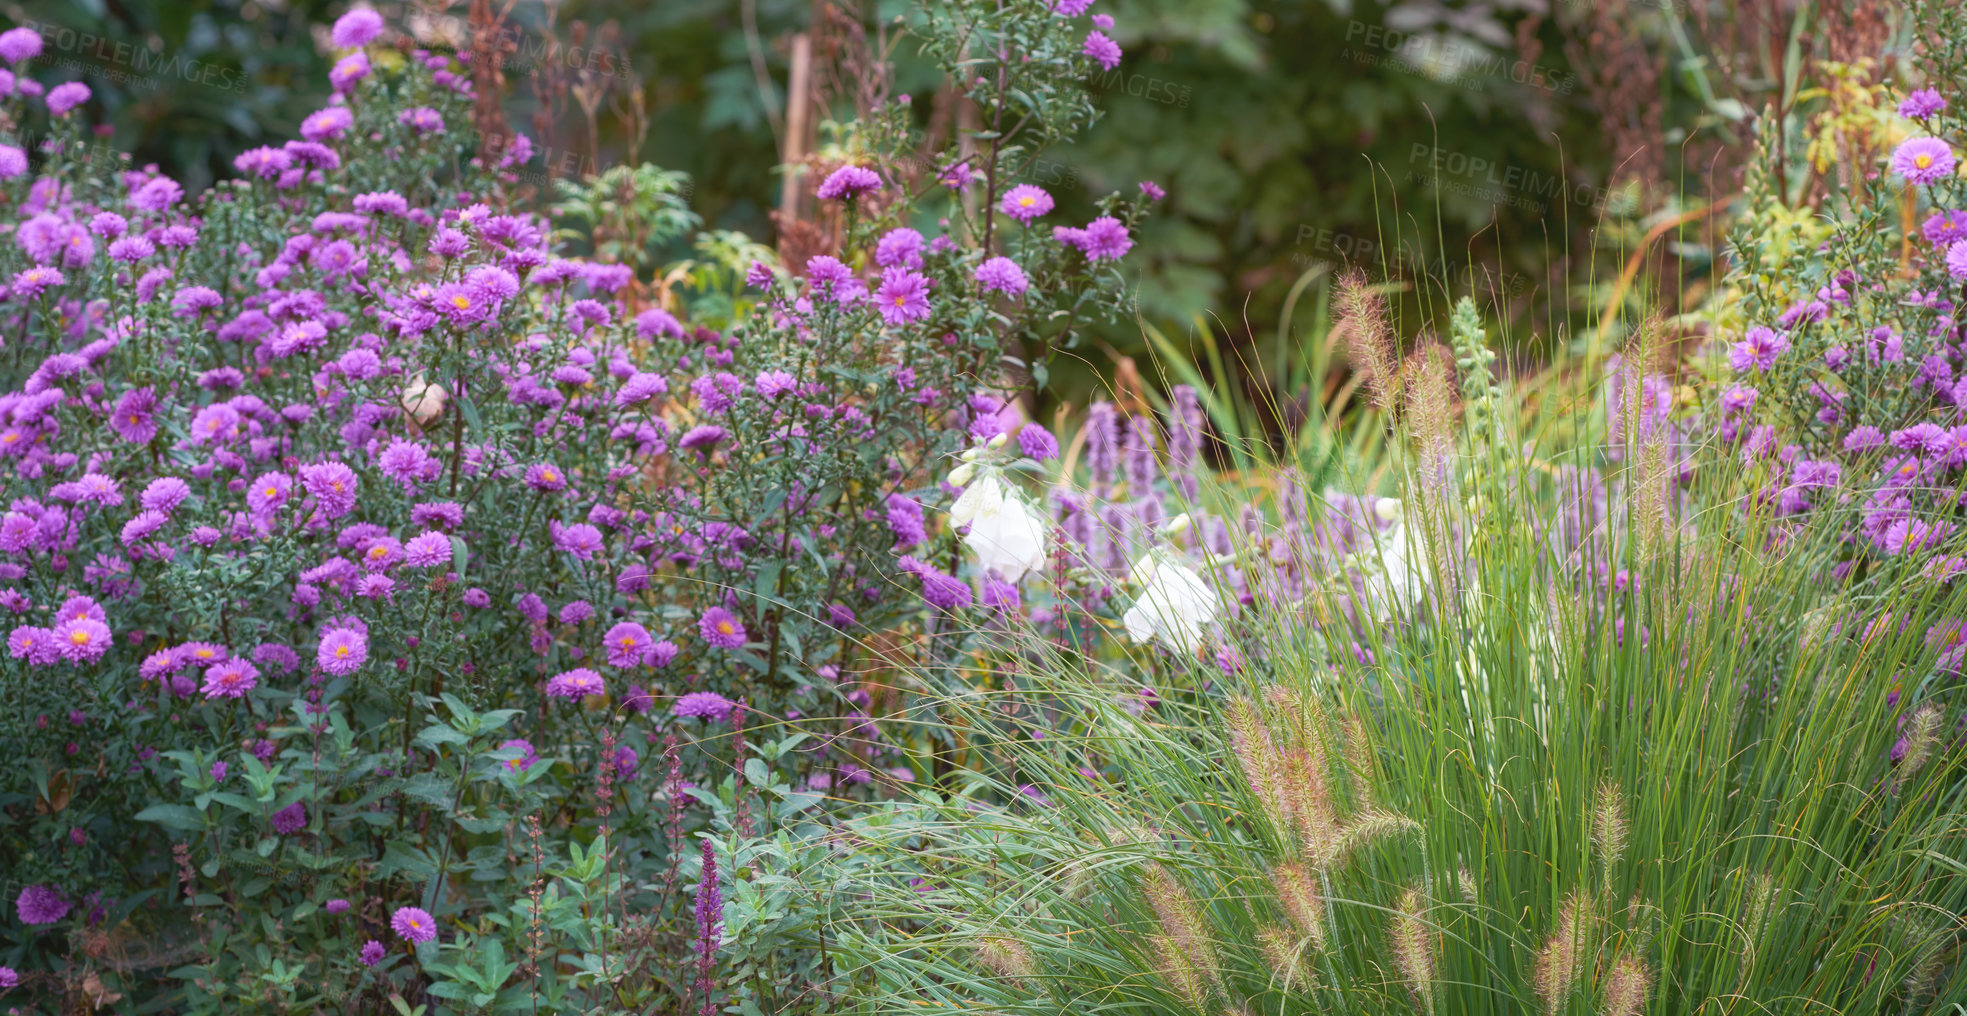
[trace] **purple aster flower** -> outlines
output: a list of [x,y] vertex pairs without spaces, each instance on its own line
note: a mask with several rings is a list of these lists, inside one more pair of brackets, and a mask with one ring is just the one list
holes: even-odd
[[1934,89],[1920,89],[1914,91],[1901,101],[1898,110],[1900,115],[1909,119],[1926,120],[1945,110],[1947,106],[1946,100]]
[[0,966],[0,989],[11,989],[19,985],[20,977],[12,967]]
[[1059,446],[1056,438],[1045,428],[1035,423],[1026,423],[1017,433],[1017,441],[1020,449],[1024,455],[1034,460],[1043,461],[1057,457],[1059,453]]
[[414,107],[401,111],[398,115],[398,122],[407,127],[417,134],[436,134],[444,132],[445,124],[440,114],[434,109],[427,107]]
[[58,890],[43,884],[31,884],[23,888],[16,899],[16,910],[18,918],[26,925],[43,925],[52,924],[62,919],[71,909],[70,903]]
[[329,106],[307,116],[301,123],[300,132],[308,141],[321,142],[336,139],[353,125],[353,115],[346,106]]
[[722,442],[728,437],[728,432],[722,428],[714,425],[698,425],[690,429],[679,439],[678,444],[682,449],[697,451],[707,457]]
[[355,8],[342,15],[334,24],[331,31],[331,43],[338,48],[357,48],[365,46],[384,32],[385,24],[380,14],[369,8]]
[[106,624],[95,618],[84,616],[63,621],[52,630],[52,639],[62,658],[72,663],[92,663],[101,658],[113,644],[113,636]]
[[886,522],[896,540],[893,550],[903,550],[915,547],[927,539],[923,510],[920,504],[904,495],[889,495],[886,504]]
[[612,626],[603,638],[608,664],[618,667],[631,667],[642,663],[653,641],[648,631],[641,624],[625,621]]
[[208,698],[241,698],[258,685],[259,670],[251,664],[243,660],[229,660],[212,666],[206,670],[202,690]]
[[1083,43],[1082,52],[1100,64],[1103,69],[1111,70],[1118,66],[1122,58],[1122,50],[1112,39],[1099,30],[1091,30],[1087,35]]
[[999,210],[1019,222],[1028,224],[1037,218],[1049,213],[1054,208],[1054,201],[1050,194],[1041,188],[1031,184],[1019,184],[1006,193],[999,203]]
[[1946,248],[1963,239],[1967,239],[1967,211],[1957,210],[1943,210],[1927,218],[1922,225],[1922,234],[1929,244],[1937,248]]
[[290,835],[303,829],[307,824],[307,814],[303,802],[296,801],[286,807],[274,812],[270,819],[273,830],[280,835]]
[[378,940],[367,940],[358,953],[358,960],[363,966],[373,967],[380,963],[387,955],[387,950]]
[[1731,369],[1739,373],[1752,368],[1765,371],[1773,367],[1776,359],[1791,346],[1788,338],[1766,326],[1756,326],[1749,329],[1742,341],[1732,346],[1729,352],[1729,362]]
[[1903,142],[1895,151],[1890,161],[1891,169],[1909,183],[1917,185],[1929,185],[1948,178],[1953,174],[1956,162],[1954,154],[1946,142],[1934,137],[1915,137]]
[[0,34],[0,57],[13,64],[17,64],[40,55],[43,48],[43,40],[39,31],[31,27],[15,27]]
[[1125,226],[1112,216],[1102,216],[1092,221],[1080,232],[1077,245],[1089,260],[1119,259],[1131,249],[1133,242]]
[[1093,0],[1053,0],[1052,9],[1055,15],[1066,17],[1078,17],[1092,6]]
[[1150,201],[1159,201],[1165,198],[1166,192],[1159,184],[1151,180],[1144,180],[1139,183],[1138,187],[1141,193]]
[[557,528],[553,533],[553,542],[557,548],[581,560],[587,560],[603,550],[605,545],[602,535],[595,526],[585,523],[578,523]]
[[928,318],[931,310],[927,297],[928,281],[925,277],[911,270],[891,267],[884,272],[882,283],[877,293],[877,307],[883,319],[891,325],[901,325]]
[[817,197],[822,200],[842,200],[851,199],[863,194],[879,190],[882,185],[881,178],[873,171],[862,166],[846,165],[835,170],[822,182],[817,191]]
[[540,492],[547,493],[559,492],[566,489],[567,485],[566,475],[550,463],[537,463],[528,467],[524,475],[524,481],[528,487]]
[[636,715],[644,714],[654,707],[654,697],[645,689],[639,685],[632,684],[622,698],[620,703],[621,707],[625,712]]
[[433,940],[437,934],[435,923],[428,912],[416,907],[402,907],[394,911],[391,918],[391,927],[399,936],[413,943],[421,943]]
[[47,92],[44,100],[50,114],[58,118],[65,116],[76,107],[88,101],[92,93],[86,85],[79,82],[68,82],[57,86]]
[[314,497],[323,515],[330,520],[346,516],[355,506],[359,490],[359,481],[353,470],[343,463],[333,460],[301,467],[300,474],[302,483],[308,494]]
[[22,149],[9,145],[0,145],[0,180],[16,178],[26,173],[29,167],[28,157]]
[[925,240],[918,231],[905,227],[899,227],[883,235],[878,242],[875,253],[875,264],[885,268],[891,267],[918,268],[922,265],[921,255]]
[[144,509],[157,511],[167,516],[171,515],[175,510],[190,494],[189,485],[181,478],[166,476],[152,480],[139,496],[139,502]]
[[720,723],[728,721],[736,707],[736,703],[721,695],[711,692],[694,692],[679,697],[672,707],[672,715],[679,717],[697,717]]
[[324,633],[317,649],[317,665],[323,670],[336,676],[346,676],[360,669],[366,662],[368,654],[368,633],[351,626],[336,626]]
[[328,914],[332,916],[345,913],[352,907],[348,900],[337,897],[326,902],[323,909]]
[[709,608],[700,618],[698,628],[700,634],[708,644],[716,648],[733,649],[742,647],[746,641],[747,633],[741,621],[730,611],[720,606]]
[[918,570],[917,574],[922,583],[922,593],[924,600],[932,606],[946,610],[952,610],[969,606],[973,599],[973,594],[969,584],[924,564]]
[[1967,279],[1967,238],[1953,243],[1947,249],[1946,263],[1950,277],[1956,279]]
[[606,688],[605,682],[599,674],[589,668],[575,668],[559,674],[550,679],[546,688],[546,695],[573,700],[592,695],[605,694]]
[[424,569],[435,567],[449,562],[452,557],[452,546],[450,538],[441,533],[425,532],[411,539],[404,547],[405,563],[410,567]]
[[60,271],[52,267],[38,266],[18,272],[13,278],[11,289],[14,295],[30,298],[38,297],[49,288],[65,284],[66,278]]
[[999,291],[1011,296],[1021,295],[1028,287],[1026,276],[1018,265],[1008,257],[996,256],[985,261],[976,271],[974,277],[985,291]]
[[157,400],[153,391],[147,387],[126,391],[119,399],[108,421],[111,428],[121,440],[135,444],[146,444],[156,436],[158,429],[154,416]]
[[1104,30],[1109,30],[1114,27],[1115,21],[1112,16],[1104,13],[1092,15],[1091,21],[1095,27]]
[[796,379],[788,372],[781,370],[766,370],[757,374],[753,383],[754,388],[760,397],[770,400],[774,400],[793,391],[796,386]]

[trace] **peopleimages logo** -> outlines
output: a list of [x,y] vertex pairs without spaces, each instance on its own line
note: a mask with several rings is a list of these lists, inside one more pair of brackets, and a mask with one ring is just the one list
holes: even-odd
[[1479,43],[1459,37],[1434,34],[1405,33],[1355,20],[1349,22],[1341,58],[1363,65],[1377,66],[1418,74],[1446,83],[1466,87],[1482,87],[1493,80],[1505,80],[1529,87],[1570,94],[1576,87],[1576,75],[1492,51]]
[[44,46],[40,61],[84,72],[92,72],[122,83],[134,83],[172,77],[224,91],[244,93],[249,83],[243,72],[236,68],[186,58],[181,55],[62,27],[29,21],[22,24],[41,35]]
[[1414,143],[1410,150],[1410,167],[1407,182],[1422,186],[1429,186],[1534,212],[1541,212],[1553,205],[1571,204],[1601,212],[1610,194],[1604,189],[1587,185],[1571,184],[1562,177],[1459,152],[1444,151],[1424,143]]

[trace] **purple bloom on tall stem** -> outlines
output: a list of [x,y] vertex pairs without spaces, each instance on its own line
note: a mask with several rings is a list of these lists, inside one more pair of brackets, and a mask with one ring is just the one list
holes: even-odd
[[376,11],[366,8],[356,8],[348,11],[336,21],[331,30],[331,43],[338,48],[355,48],[367,45],[383,32],[385,25],[383,19]]
[[1090,31],[1084,40],[1082,51],[1101,65],[1104,70],[1111,70],[1118,66],[1123,55],[1120,47],[1109,37],[1099,30]]
[[927,538],[922,507],[919,503],[903,495],[898,494],[889,496],[886,506],[886,522],[896,541],[893,549],[900,550],[911,548],[923,542]]
[[77,82],[68,82],[51,88],[45,96],[45,103],[51,115],[58,118],[65,116],[76,107],[88,101],[92,93],[87,85]]
[[1925,120],[1946,109],[1948,103],[1935,89],[1917,89],[1902,100],[1898,108],[1899,114],[1909,119]]
[[678,442],[680,448],[699,452],[707,457],[716,447],[728,437],[728,433],[724,428],[713,425],[698,425],[685,432]]
[[997,291],[1012,296],[1022,295],[1028,289],[1028,281],[1022,269],[1008,257],[998,256],[986,260],[976,271],[974,277],[985,291]]
[[1734,344],[1730,349],[1728,358],[1731,369],[1739,373],[1753,369],[1767,371],[1773,366],[1778,356],[1790,348],[1790,343],[1787,337],[1765,326],[1756,326],[1749,329],[1741,342]]
[[296,801],[290,805],[275,812],[271,817],[271,824],[274,831],[281,835],[290,835],[305,828],[308,820],[305,808],[302,802]]
[[1929,185],[1948,178],[1954,173],[1956,158],[1949,145],[1941,139],[1930,137],[1915,137],[1903,142],[1895,151],[1890,161],[1891,170],[1913,185]]
[[154,418],[157,399],[151,388],[143,387],[127,391],[119,399],[109,418],[110,428],[124,441],[136,444],[145,444],[154,438],[159,430]]
[[880,190],[882,183],[880,177],[872,170],[859,166],[847,165],[834,170],[820,185],[816,196],[822,200],[842,200],[854,198],[862,194]]
[[904,268],[890,268],[884,274],[882,283],[877,293],[877,309],[884,320],[891,325],[900,325],[925,319],[930,315],[930,305],[927,298],[928,279],[918,273]]
[[391,927],[399,936],[413,943],[429,942],[436,937],[436,928],[434,920],[428,912],[416,907],[401,907],[394,912],[391,919]]
[[716,1011],[714,1000],[716,954],[721,944],[722,903],[717,865],[711,840],[705,837],[701,848],[702,871],[697,894],[696,914],[698,937],[697,974],[696,989],[702,998],[700,1016],[713,1016]]
[[641,624],[625,621],[612,626],[604,637],[606,656],[609,664],[618,667],[632,667],[642,663],[652,643],[649,632]]
[[907,227],[898,227],[883,235],[878,242],[874,258],[877,265],[886,268],[890,267],[919,268],[922,263],[921,255],[924,244],[923,236],[915,230]]
[[208,667],[202,689],[207,698],[240,698],[256,686],[259,672],[251,663],[243,660],[230,660]]
[[46,925],[59,921],[69,912],[71,905],[63,895],[52,887],[41,884],[32,884],[23,888],[16,899],[16,912],[22,923],[30,925]]
[[1044,427],[1036,423],[1027,423],[1018,431],[1017,440],[1020,450],[1025,456],[1038,461],[1043,461],[1058,457],[1059,446],[1056,438]]
[[1126,227],[1112,216],[1102,216],[1089,223],[1078,235],[1076,245],[1090,261],[1117,259],[1123,256],[1131,249],[1133,242]]
[[1054,200],[1048,192],[1037,186],[1029,184],[1020,184],[1010,189],[999,202],[999,210],[1017,221],[1027,224],[1048,213],[1054,208]]
[[322,636],[317,652],[317,663],[324,671],[337,676],[346,676],[361,668],[367,660],[368,644],[367,634],[351,626],[339,626],[331,629]]
[[698,717],[714,722],[724,722],[728,720],[736,708],[736,703],[724,696],[711,692],[692,692],[678,698],[671,708],[672,715],[679,717]]
[[606,694],[606,685],[601,676],[593,670],[583,667],[566,671],[550,679],[545,692],[551,696],[573,700],[588,696]]
[[700,634],[709,645],[719,648],[733,649],[742,647],[747,637],[746,631],[741,621],[730,611],[720,606],[707,609],[699,620],[698,629]]
[[380,963],[387,955],[387,949],[378,941],[372,939],[365,942],[358,954],[358,960],[363,966],[373,967]]
[[0,34],[0,58],[16,64],[42,54],[43,40],[39,31],[30,27],[17,27]]

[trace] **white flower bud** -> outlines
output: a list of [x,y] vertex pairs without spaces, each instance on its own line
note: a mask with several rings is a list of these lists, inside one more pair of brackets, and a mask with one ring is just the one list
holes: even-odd
[[966,462],[954,469],[948,476],[948,482],[953,486],[962,487],[967,485],[975,474],[975,467],[973,463]]
[[1190,528],[1192,521],[1191,516],[1187,513],[1180,513],[1167,521],[1159,530],[1161,535],[1168,538],[1172,538],[1178,536]]

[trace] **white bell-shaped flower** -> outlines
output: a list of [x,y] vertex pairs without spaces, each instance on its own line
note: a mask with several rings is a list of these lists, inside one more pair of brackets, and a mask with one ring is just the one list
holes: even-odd
[[1029,571],[1042,568],[1047,558],[1048,522],[1031,509],[1021,497],[1009,490],[995,474],[987,472],[965,488],[950,511],[952,524],[970,526],[963,542],[974,555],[979,568],[987,573],[994,572],[1005,581],[1016,583]]
[[1149,554],[1134,565],[1132,577],[1143,589],[1135,604],[1121,619],[1131,639],[1142,642],[1155,640],[1186,654],[1200,645],[1206,632],[1214,623],[1221,606],[1218,596],[1202,577],[1183,564],[1160,560]]
[[1404,507],[1397,499],[1382,498],[1375,505],[1376,515],[1393,525],[1378,535],[1375,545],[1365,549],[1360,556],[1366,572],[1364,584],[1369,616],[1382,621],[1408,613],[1418,602],[1430,584],[1425,561],[1420,558],[1419,548],[1412,545],[1413,535],[1404,524]]

